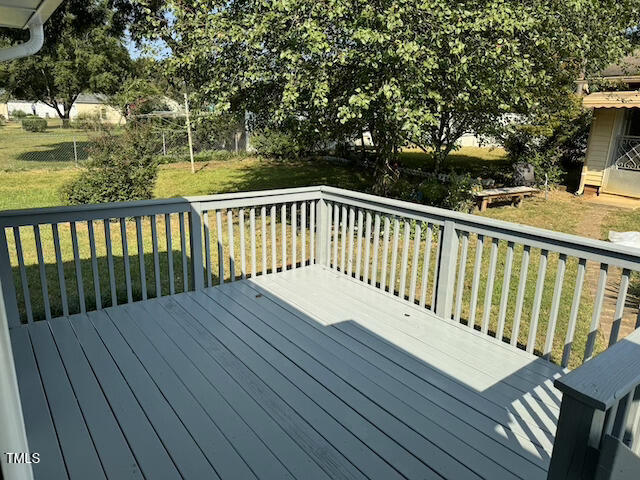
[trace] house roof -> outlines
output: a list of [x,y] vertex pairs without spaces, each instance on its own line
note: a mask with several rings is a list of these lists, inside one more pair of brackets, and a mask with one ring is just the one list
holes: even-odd
[[588,108],[640,108],[640,92],[636,91],[620,91],[618,92],[601,92],[593,93],[583,97],[583,105]]
[[608,67],[600,73],[600,76],[604,78],[631,77],[640,76],[640,56],[627,56],[621,60],[618,64],[612,65]]
[[36,15],[40,15],[40,20],[43,24],[51,15],[61,2],[63,0],[0,0],[0,27],[4,27],[21,29],[26,28],[32,18]]

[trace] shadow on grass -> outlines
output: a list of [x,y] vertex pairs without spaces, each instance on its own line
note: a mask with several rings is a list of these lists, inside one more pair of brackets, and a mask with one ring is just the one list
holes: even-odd
[[74,149],[74,141],[65,141],[63,142],[32,145],[27,148],[33,148],[38,150],[26,150],[14,156],[15,160],[45,162],[73,162],[77,153],[77,161],[87,161],[90,141],[77,141]]

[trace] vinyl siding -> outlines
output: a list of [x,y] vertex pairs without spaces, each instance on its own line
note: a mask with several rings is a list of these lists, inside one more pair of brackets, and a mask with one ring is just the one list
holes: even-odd
[[609,147],[614,128],[617,111],[617,109],[595,109],[593,122],[589,137],[588,146],[584,170],[584,183],[588,185],[602,186],[603,174],[608,162]]

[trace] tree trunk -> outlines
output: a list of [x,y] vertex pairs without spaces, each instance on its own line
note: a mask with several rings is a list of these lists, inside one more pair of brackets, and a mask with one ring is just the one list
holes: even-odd
[[386,196],[388,195],[393,185],[397,180],[399,175],[396,163],[397,159],[397,141],[386,125],[383,125],[380,129],[375,127],[371,129],[372,140],[376,150],[376,162],[374,172],[374,181],[373,190],[375,194]]
[[60,117],[62,121],[62,128],[70,128],[70,124],[69,111],[65,110],[65,111]]

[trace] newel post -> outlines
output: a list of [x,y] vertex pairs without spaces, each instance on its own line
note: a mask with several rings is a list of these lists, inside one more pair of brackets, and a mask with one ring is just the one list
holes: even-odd
[[30,464],[5,464],[4,452],[19,452],[29,453],[27,438],[10,339],[9,327],[19,325],[20,321],[18,311],[14,285],[4,227],[0,227],[0,425],[3,425],[0,429],[0,467],[6,480],[33,480],[33,473]]
[[441,239],[441,244],[438,273],[436,292],[435,313],[439,316],[446,319],[451,319],[452,315],[454,294],[454,287],[459,244],[459,237],[453,221],[446,220],[444,224],[444,230]]
[[602,434],[605,418],[605,412],[586,404],[575,398],[569,392],[564,392],[562,400],[560,412],[547,480],[588,480],[593,479],[599,455],[598,447]]
[[328,240],[327,236],[328,234],[328,227],[327,223],[328,219],[328,207],[326,202],[322,196],[322,191],[320,198],[316,204],[316,262],[321,265],[328,265],[328,252],[327,248]]
[[198,203],[190,203],[189,220],[190,249],[191,261],[191,267],[192,285],[194,290],[200,290],[204,289],[204,279],[203,256],[202,247],[203,243],[202,238],[202,212]]

